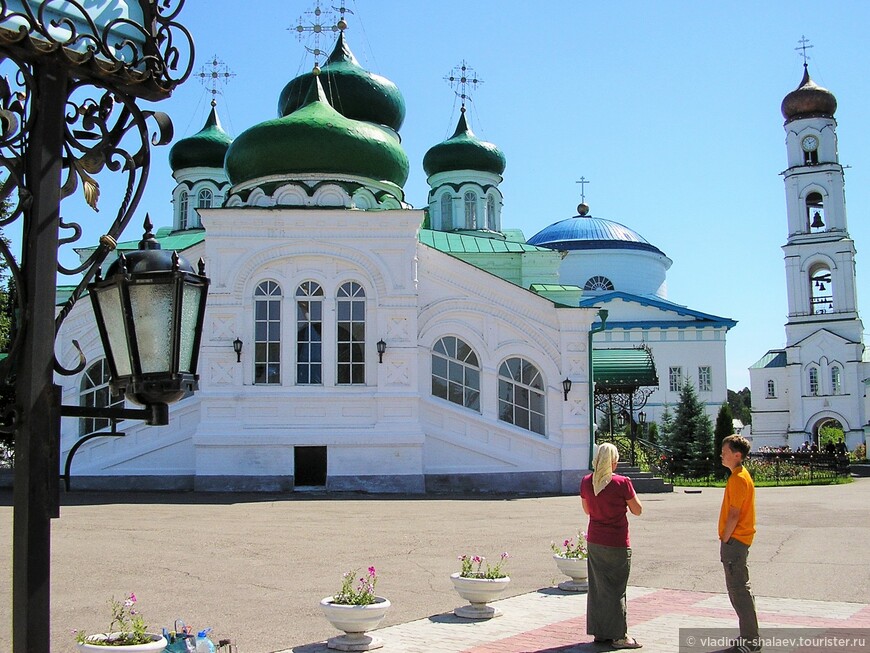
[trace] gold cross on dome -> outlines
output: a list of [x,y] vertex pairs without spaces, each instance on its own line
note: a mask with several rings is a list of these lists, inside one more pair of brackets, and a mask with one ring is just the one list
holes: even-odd
[[814,47],[813,45],[809,45],[810,41],[803,35],[799,41],[798,41],[800,45],[793,49],[801,51],[800,56],[802,56],[804,60],[804,66],[810,58],[805,51]]
[[479,85],[483,84],[483,80],[478,77],[475,70],[469,66],[464,59],[444,77],[444,79],[462,101],[462,106],[461,110],[465,111],[466,100],[471,101],[472,99],[471,94],[476,90]]
[[211,104],[215,107],[216,101],[215,96],[221,93],[220,87],[228,84],[231,78],[237,76],[228,67],[225,63],[218,58],[217,55],[213,55],[210,61],[206,64],[202,66],[199,72],[194,74],[207,89],[212,96]]

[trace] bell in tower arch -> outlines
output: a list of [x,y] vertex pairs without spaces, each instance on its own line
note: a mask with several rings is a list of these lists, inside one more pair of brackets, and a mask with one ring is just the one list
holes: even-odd
[[822,228],[825,226],[819,211],[815,211],[813,215],[813,219],[810,226],[815,229]]

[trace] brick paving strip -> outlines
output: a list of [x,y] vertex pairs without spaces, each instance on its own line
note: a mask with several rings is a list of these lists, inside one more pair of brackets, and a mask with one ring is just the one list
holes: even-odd
[[[611,649],[593,643],[585,631],[586,593],[570,594],[549,588],[494,602],[505,613],[499,618],[483,621],[467,621],[446,613],[381,629],[376,632],[384,641],[383,653],[573,653],[605,651]],[[678,590],[630,587],[628,593],[629,630],[644,646],[643,650],[658,653],[678,652],[678,629],[683,628],[728,628],[736,630],[736,618],[726,595]],[[757,597],[760,628],[870,628],[870,604],[764,597]],[[329,650],[323,641],[280,651],[275,653],[324,653]]]

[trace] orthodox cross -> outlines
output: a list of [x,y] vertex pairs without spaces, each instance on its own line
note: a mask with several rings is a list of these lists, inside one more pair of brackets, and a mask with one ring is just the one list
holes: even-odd
[[[313,42],[313,48],[305,44],[304,48],[315,56],[315,68],[319,69],[320,56],[324,56],[328,53],[320,48],[320,36],[326,32],[333,32],[344,31],[347,27],[344,14],[353,12],[345,7],[345,0],[341,0],[340,7],[323,9],[319,0],[315,0],[315,7],[298,18],[297,25],[286,29],[296,32],[297,38],[300,42],[310,37]],[[339,12],[340,18],[336,21],[334,10]]]
[[444,78],[444,79],[462,101],[461,112],[465,111],[466,100],[472,101],[471,93],[476,91],[477,87],[483,83],[483,80],[479,78],[473,68],[467,65],[466,61],[462,60],[460,64],[454,67]]
[[803,35],[799,41],[800,45],[793,49],[802,51],[800,56],[802,56],[804,60],[804,64],[806,67],[807,62],[810,57],[806,54],[806,50],[815,47],[812,45],[807,45],[810,43],[808,39]]
[[224,62],[218,59],[217,55],[213,55],[209,63],[202,66],[199,72],[194,74],[207,89],[212,96],[211,104],[214,108],[216,104],[216,95],[221,93],[220,87],[228,84],[231,78],[237,76],[228,67]]
[[585,203],[585,185],[592,182],[586,180],[584,176],[581,176],[580,180],[575,182],[581,185],[581,203]]

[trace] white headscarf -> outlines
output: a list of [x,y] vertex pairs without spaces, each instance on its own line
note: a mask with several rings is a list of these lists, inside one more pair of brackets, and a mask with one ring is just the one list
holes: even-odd
[[618,451],[616,446],[610,443],[603,443],[598,445],[593,464],[594,471],[592,479],[593,489],[596,496],[611,482],[612,476],[613,464],[618,461],[619,457]]

